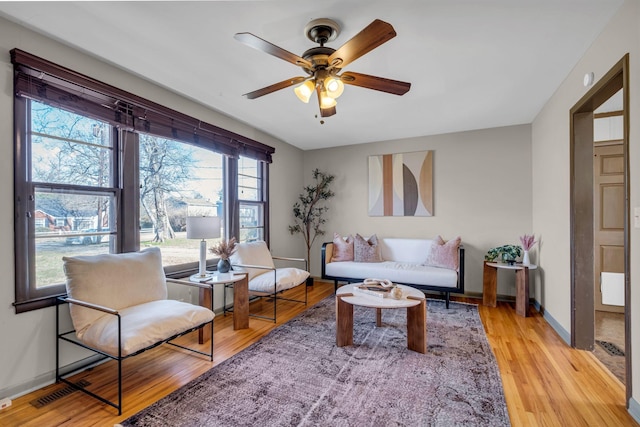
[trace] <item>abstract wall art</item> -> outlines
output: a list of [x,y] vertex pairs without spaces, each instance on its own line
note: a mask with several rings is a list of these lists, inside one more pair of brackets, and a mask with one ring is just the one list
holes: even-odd
[[369,216],[433,216],[433,151],[415,152],[368,156],[369,188]]

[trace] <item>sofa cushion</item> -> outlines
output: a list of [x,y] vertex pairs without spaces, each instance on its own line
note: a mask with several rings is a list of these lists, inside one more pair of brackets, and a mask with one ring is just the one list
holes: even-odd
[[431,248],[431,250],[424,263],[427,266],[446,268],[458,271],[458,251],[461,241],[460,237],[445,242],[441,236],[437,236]]
[[[127,356],[184,331],[213,320],[214,315],[212,311],[203,307],[175,300],[157,300],[119,310],[121,316],[122,340],[122,356]],[[102,315],[92,323],[79,337],[82,341],[88,345],[106,352],[114,356],[118,356],[118,327],[117,316],[98,312]]]
[[289,289],[297,286],[306,281],[310,274],[304,270],[296,268],[279,268],[275,270],[275,277],[273,270],[255,277],[249,281],[249,290],[251,291],[273,293],[274,291],[274,278],[277,283],[277,292]]
[[[89,256],[63,257],[64,269],[66,276],[66,289],[69,297],[117,310],[153,301],[167,299],[167,290],[160,249],[154,246],[139,252],[116,254],[105,254]],[[72,304],[70,309],[77,334],[81,336],[86,328],[106,313]]]
[[335,262],[354,261],[354,239],[352,235],[350,235],[345,238],[338,234],[339,233],[334,233],[333,244],[333,251],[332,256],[330,262]]
[[391,280],[393,282],[407,284],[455,288],[457,288],[458,274],[455,270],[426,266],[415,263],[408,263],[389,261],[385,261],[378,263],[366,263],[350,262],[330,263],[326,265],[326,275],[332,277],[336,277],[348,279],[361,280],[372,277]]
[[265,242],[263,241],[255,241],[253,242],[244,242],[237,245],[235,251],[229,259],[232,265],[240,264],[260,266],[266,267],[266,269],[248,268],[244,268],[248,273],[248,279],[250,281],[257,276],[270,272],[273,274],[271,269],[275,268],[272,256]]
[[382,262],[382,259],[377,237],[375,234],[367,239],[358,234],[357,233],[354,242],[354,262],[373,263]]

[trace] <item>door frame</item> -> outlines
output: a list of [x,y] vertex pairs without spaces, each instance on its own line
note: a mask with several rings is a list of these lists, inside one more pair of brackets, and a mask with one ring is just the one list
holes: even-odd
[[631,336],[630,277],[629,236],[630,232],[629,129],[629,53],[622,58],[570,109],[570,213],[571,233],[570,237],[571,265],[571,346],[578,349],[593,350],[595,335],[594,277],[593,188],[593,112],[608,99],[622,88],[623,94],[623,135],[625,204],[624,223],[625,322],[625,349],[626,403],[627,408],[632,394],[631,371]]

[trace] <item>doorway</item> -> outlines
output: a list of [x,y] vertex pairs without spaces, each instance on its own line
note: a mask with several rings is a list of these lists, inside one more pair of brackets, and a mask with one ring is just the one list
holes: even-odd
[[[596,344],[596,317],[600,318],[601,313],[622,311],[624,326],[624,348],[630,349],[630,307],[623,302],[629,300],[630,293],[629,260],[629,231],[630,227],[628,145],[629,117],[628,80],[628,55],[624,56],[613,68],[594,85],[570,111],[571,221],[571,345],[576,348],[593,351]],[[617,94],[621,93],[621,109],[619,113],[621,121],[621,138],[610,138],[605,142],[595,143],[594,118],[604,114],[596,111]],[[609,304],[610,288],[602,286],[603,276],[606,281],[614,279],[622,282],[623,301],[622,308]],[[624,363],[624,380],[628,402],[631,395],[631,360],[626,356]],[[600,273],[611,273],[604,276]]]

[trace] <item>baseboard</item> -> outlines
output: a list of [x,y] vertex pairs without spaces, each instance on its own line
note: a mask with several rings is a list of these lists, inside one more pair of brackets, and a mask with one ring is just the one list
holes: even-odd
[[629,406],[628,411],[632,417],[633,417],[636,422],[640,423],[640,403],[632,397],[632,398],[629,399]]
[[571,346],[571,336],[569,332],[565,330],[557,320],[542,307],[541,306],[539,311],[543,314],[543,317],[556,332],[563,340],[567,345]]
[[[20,384],[5,388],[0,389],[0,398],[6,397],[12,399],[16,398],[55,383],[55,370],[53,371],[47,372]],[[103,357],[100,355],[93,355],[61,368],[62,371],[67,372],[71,372],[87,364],[94,363],[98,364],[98,363],[103,361]]]

